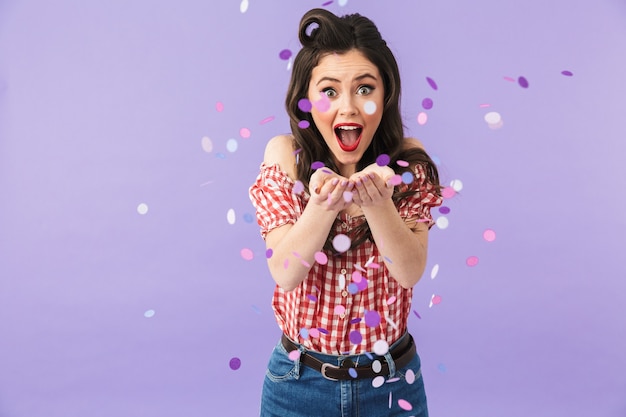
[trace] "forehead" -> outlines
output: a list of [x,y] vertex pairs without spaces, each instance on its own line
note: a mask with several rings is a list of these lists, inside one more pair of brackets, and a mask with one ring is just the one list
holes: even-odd
[[311,76],[311,81],[324,77],[331,76],[336,79],[351,78],[367,73],[379,78],[378,68],[358,50],[351,50],[343,54],[333,53],[325,55],[321,58],[317,66],[313,68]]

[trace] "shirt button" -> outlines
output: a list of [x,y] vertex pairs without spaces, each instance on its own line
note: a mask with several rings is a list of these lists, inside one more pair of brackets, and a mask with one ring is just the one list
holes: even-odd
[[346,269],[341,269],[341,274],[344,275],[348,272],[347,271]]
[[347,229],[348,228],[348,224],[344,222],[343,222],[341,226],[342,226],[343,229]]
[[346,315],[344,314],[346,313],[343,313],[339,315],[341,319],[344,319]]
[[341,294],[342,294],[343,297],[346,297],[348,294],[349,293],[345,290],[343,290]]

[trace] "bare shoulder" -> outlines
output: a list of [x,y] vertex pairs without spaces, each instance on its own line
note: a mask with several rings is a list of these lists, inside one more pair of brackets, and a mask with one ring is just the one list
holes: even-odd
[[410,137],[408,137],[404,139],[403,148],[406,150],[418,148],[417,149],[425,150],[423,143],[418,139]]
[[292,135],[278,135],[269,140],[266,146],[264,156],[264,163],[267,165],[271,165],[278,164],[280,168],[284,171],[293,179],[295,178],[295,166],[294,143],[294,139]]

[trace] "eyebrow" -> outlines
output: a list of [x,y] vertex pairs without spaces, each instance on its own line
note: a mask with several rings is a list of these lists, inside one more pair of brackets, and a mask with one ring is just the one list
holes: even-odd
[[[367,73],[365,73],[355,78],[355,81],[360,81],[366,78],[371,78],[376,81],[378,81],[376,77],[371,74]],[[328,81],[337,83],[341,82],[337,78],[327,77],[323,77],[315,84],[318,85],[324,81]]]

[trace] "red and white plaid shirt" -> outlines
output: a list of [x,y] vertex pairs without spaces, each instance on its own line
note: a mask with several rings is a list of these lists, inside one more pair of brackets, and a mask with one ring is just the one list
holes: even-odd
[[[333,257],[329,252],[327,265],[315,263],[304,280],[293,291],[285,291],[277,285],[274,291],[272,304],[279,327],[288,337],[312,350],[328,354],[356,354],[373,351],[374,343],[383,339],[390,345],[406,332],[412,297],[412,289],[404,289],[392,278],[376,245],[369,240],[356,248]],[[296,194],[293,190],[295,183],[279,166],[262,164],[259,175],[249,191],[263,239],[273,229],[286,224],[294,224],[301,215],[309,199],[306,191]],[[424,168],[418,164],[415,170],[415,180],[409,185],[401,184],[404,189],[416,189],[420,192],[398,202],[397,209],[402,218],[419,218],[426,222],[429,228],[434,224],[429,208],[442,204],[442,199],[435,191],[435,187],[426,180]],[[352,217],[340,213],[335,233],[348,234],[351,229],[365,220],[364,216]]]

